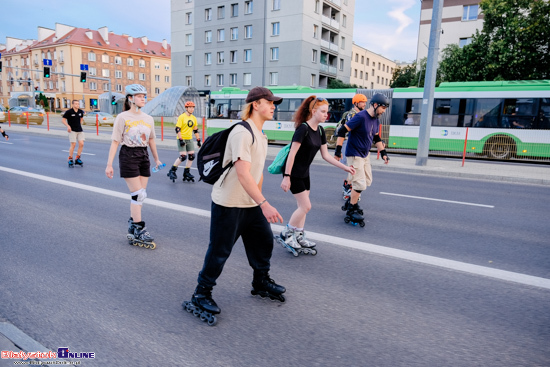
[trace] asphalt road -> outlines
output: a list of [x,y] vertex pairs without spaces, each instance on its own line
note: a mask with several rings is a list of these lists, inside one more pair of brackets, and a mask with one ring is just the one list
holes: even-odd
[[[251,270],[239,240],[213,293],[222,310],[217,327],[209,327],[181,309],[181,302],[191,297],[208,243],[209,219],[190,208],[209,211],[211,186],[201,183],[170,182],[163,171],[151,177],[143,216],[159,248],[153,251],[128,246],[125,236],[130,205],[126,185],[120,177],[109,181],[104,174],[108,144],[86,142],[83,168],[66,168],[68,140],[10,133],[10,144],[0,144],[0,166],[19,171],[0,170],[1,210],[0,316],[51,350],[67,346],[73,351],[96,353],[96,359],[82,364],[88,366],[550,366],[548,343],[550,335],[550,289],[424,264],[409,258],[390,257],[344,246],[346,242],[354,241],[546,279],[550,278],[550,231],[547,221],[550,199],[546,187],[411,175],[392,172],[375,172],[375,181],[361,201],[368,222],[364,229],[343,223],[341,188],[344,172],[322,165],[312,166],[312,208],[305,231],[340,239],[318,243],[318,255],[294,257],[277,245],[274,249],[271,276],[287,288],[285,305],[250,297]],[[292,196],[279,190],[280,177],[266,174],[264,184],[265,195],[287,221],[296,204]],[[160,159],[170,166],[178,153],[161,149]],[[94,192],[77,184],[94,187]]]

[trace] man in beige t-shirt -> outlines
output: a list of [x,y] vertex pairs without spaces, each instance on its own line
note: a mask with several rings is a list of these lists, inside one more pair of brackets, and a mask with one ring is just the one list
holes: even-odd
[[216,323],[215,314],[220,313],[220,309],[212,298],[212,290],[236,241],[241,236],[249,263],[254,270],[251,294],[284,302],[283,293],[287,290],[282,286],[277,284],[269,277],[270,263],[273,247],[273,234],[269,223],[283,222],[283,218],[274,207],[270,205],[262,194],[263,170],[267,153],[267,138],[262,131],[264,122],[272,119],[276,104],[281,103],[282,98],[274,96],[268,88],[256,87],[249,92],[242,113],[243,120],[249,124],[254,137],[248,129],[243,126],[236,126],[229,135],[225,152],[223,165],[233,162],[233,167],[225,171],[214,185],[212,195],[210,241],[202,269],[198,277],[198,285],[191,300],[183,303],[184,308],[198,316],[211,325]]

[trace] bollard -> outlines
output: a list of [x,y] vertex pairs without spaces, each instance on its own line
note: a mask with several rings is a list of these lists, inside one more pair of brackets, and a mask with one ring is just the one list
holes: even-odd
[[206,121],[205,117],[203,115],[202,122],[202,142],[206,141],[205,140]]
[[9,127],[11,127],[11,123],[10,112],[8,109],[8,121]]
[[29,129],[29,114],[30,114],[27,110],[26,114],[27,118],[27,129]]
[[466,150],[467,148],[468,129],[469,129],[467,126],[465,139],[464,146],[463,156],[462,163],[462,167],[464,166]]
[[98,114],[96,114],[96,134],[98,137],[99,133],[99,121]]
[[163,141],[163,116],[161,116],[161,141]]
[[49,112],[46,113],[47,117],[47,131],[49,131]]

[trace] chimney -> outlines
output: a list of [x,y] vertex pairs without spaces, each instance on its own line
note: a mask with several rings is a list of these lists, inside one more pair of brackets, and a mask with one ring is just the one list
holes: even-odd
[[38,26],[38,42],[40,42],[44,40],[54,34],[55,32],[54,30]]
[[163,39],[162,43],[162,47],[165,49],[167,49],[167,40],[165,39]]
[[91,31],[86,31],[85,34],[90,40],[93,40],[93,32]]
[[148,42],[148,40],[146,36],[142,36],[144,37],[141,37],[141,42],[142,40],[143,44],[147,46]]
[[133,43],[133,37],[129,36],[128,39],[129,43]]
[[109,44],[109,36],[108,27],[104,26],[106,27],[99,28],[98,31],[101,37],[102,37],[106,44]]

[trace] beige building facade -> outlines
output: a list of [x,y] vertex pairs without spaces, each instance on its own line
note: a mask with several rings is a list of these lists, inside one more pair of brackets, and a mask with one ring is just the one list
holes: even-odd
[[[108,92],[123,94],[125,85],[137,83],[147,87],[149,101],[171,86],[171,47],[166,41],[160,42],[149,41],[146,37],[134,38],[126,34],[116,35],[105,27],[95,30],[73,27],[57,23],[54,30],[38,26],[38,40],[24,40],[8,37],[5,45],[0,45],[0,50],[2,54],[3,70],[0,74],[0,104],[4,106],[12,105],[33,105],[32,98],[39,93],[45,94],[54,110],[69,108],[73,99],[81,100],[81,109],[90,110],[99,108],[98,97],[102,94]],[[51,60],[50,78],[44,77],[43,59]],[[86,82],[81,82],[81,64],[87,65]]]
[[361,88],[370,89],[386,89],[390,88],[391,80],[396,67],[396,63],[380,55],[366,49],[353,43],[352,48],[351,67],[350,84],[354,84]]

